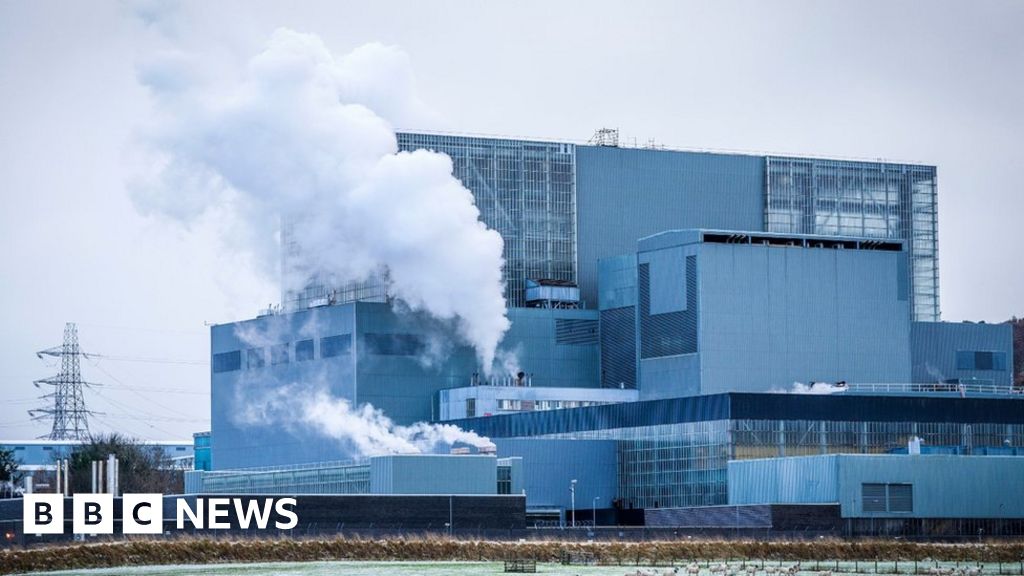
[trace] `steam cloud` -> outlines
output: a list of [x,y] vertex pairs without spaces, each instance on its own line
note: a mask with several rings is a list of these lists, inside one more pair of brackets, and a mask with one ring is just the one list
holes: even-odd
[[238,398],[238,404],[243,409],[234,416],[238,424],[265,426],[269,423],[286,426],[300,425],[338,441],[348,449],[349,454],[363,457],[390,454],[412,454],[436,452],[440,447],[461,443],[480,449],[495,446],[488,439],[453,425],[420,422],[407,426],[397,425],[381,411],[366,403],[354,409],[348,400],[333,396],[322,386],[311,392],[309,383],[267,387],[259,391],[246,390],[244,398]]
[[371,43],[335,59],[318,37],[281,28],[272,35],[266,50],[251,59],[238,80],[203,81],[191,56],[173,53],[159,57],[140,70],[140,79],[150,90],[161,118],[146,138],[158,169],[136,186],[135,201],[140,210],[168,215],[188,223],[209,213],[227,211],[237,225],[230,228],[236,243],[252,253],[269,276],[277,269],[279,243],[272,234],[282,220],[292,224],[292,234],[301,251],[293,261],[294,288],[301,288],[310,278],[328,278],[333,282],[362,281],[386,269],[391,293],[413,311],[422,311],[453,326],[457,335],[473,346],[484,372],[490,372],[498,345],[508,327],[502,283],[502,238],[483,224],[470,192],[452,175],[452,161],[445,155],[424,151],[398,153],[393,125],[429,125],[429,112],[417,97],[408,57],[397,48]]
[[[237,425],[263,427],[274,426],[293,430],[297,427],[338,441],[343,452],[350,456],[364,457],[389,454],[431,453],[458,443],[480,448],[493,448],[494,444],[486,438],[453,425],[418,422],[407,426],[397,425],[380,410],[369,404],[354,406],[342,391],[330,389],[332,380],[324,368],[316,371],[311,368],[305,371],[301,382],[288,379],[287,373],[276,376],[271,372],[242,371],[236,387],[232,417]],[[282,317],[274,317],[261,324],[241,323],[234,328],[235,336],[251,348],[265,349],[294,337],[313,338],[321,334],[325,326],[320,314],[315,310],[305,322],[294,330],[289,321]]]

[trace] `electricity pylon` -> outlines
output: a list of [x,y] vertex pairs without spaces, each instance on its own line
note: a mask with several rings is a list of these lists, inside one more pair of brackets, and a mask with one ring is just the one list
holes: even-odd
[[89,439],[88,416],[91,412],[86,409],[83,394],[83,387],[88,384],[82,380],[80,370],[80,358],[87,355],[80,350],[76,324],[67,322],[64,332],[63,345],[38,352],[37,357],[49,356],[60,357],[62,366],[58,375],[33,382],[38,387],[43,384],[54,386],[54,391],[39,398],[44,399],[53,398],[53,407],[29,410],[29,414],[36,420],[52,419],[52,428],[50,434],[40,437],[52,440],[85,440]]

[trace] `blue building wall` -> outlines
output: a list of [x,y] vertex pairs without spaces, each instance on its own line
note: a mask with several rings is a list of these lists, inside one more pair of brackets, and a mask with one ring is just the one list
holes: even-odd
[[370,493],[377,494],[497,494],[497,469],[495,457],[474,455],[451,456],[447,455],[392,455],[370,458]]
[[[213,470],[346,459],[354,455],[351,448],[302,424],[302,414],[288,413],[286,399],[321,390],[355,405],[370,403],[400,425],[435,419],[432,398],[440,389],[469,386],[475,379],[482,384],[484,377],[472,348],[454,342],[446,328],[417,314],[398,314],[385,304],[355,303],[263,317],[243,322],[216,326],[211,329],[212,363],[211,441]],[[500,348],[517,361],[512,367],[528,374],[533,386],[598,387],[598,311],[590,310],[522,309],[508,309],[511,326]],[[300,342],[308,346],[300,355]]]
[[578,230],[578,275],[582,299],[593,309],[598,303],[598,260],[635,251],[637,239],[666,230],[685,228],[713,228],[747,230],[763,230],[765,218],[764,205],[765,162],[763,157],[678,151],[592,146],[576,146],[576,183]]
[[[729,504],[808,503],[839,503],[844,517],[988,518],[1024,518],[1024,501],[1019,492],[1024,479],[1024,458],[1011,456],[891,455],[827,455],[759,460],[731,461],[728,468],[729,482]],[[863,484],[895,484],[912,486],[912,512],[865,511]]]
[[[13,451],[14,457],[22,470],[48,469],[55,468],[55,463],[57,459],[69,457],[76,446],[85,443],[80,441],[24,440],[0,440],[0,448]],[[170,459],[193,456],[193,446],[191,442],[160,441],[158,442],[142,442],[143,446],[161,449],[166,458]]]
[[[795,382],[842,381],[853,383],[909,382],[910,377],[910,309],[905,271],[906,255],[896,243],[881,251],[849,240],[846,248],[820,247],[817,237],[760,234],[769,242],[783,242],[794,239],[797,245],[768,245],[747,240],[723,243],[702,240],[706,237],[744,234],[690,230],[665,232],[640,240],[636,261],[635,279],[637,307],[639,386],[642,398],[664,398],[735,391],[789,391]],[[608,346],[618,346],[628,332],[610,322],[611,314],[627,308],[632,294],[628,285],[630,259],[610,259],[602,262],[602,277],[611,280],[614,287],[602,292],[602,318],[615,338],[602,337]],[[617,355],[615,349],[602,351],[603,359]],[[605,311],[605,305],[621,307]]]
[[526,492],[528,509],[558,508],[569,510],[572,504],[570,486],[573,479],[577,479],[575,504],[578,510],[591,508],[594,504],[594,498],[598,497],[597,508],[609,508],[618,494],[618,467],[617,442],[608,440],[511,439],[496,439],[496,443],[499,457],[521,457],[523,462],[523,488]]
[[907,382],[910,377],[909,323],[910,309],[904,284],[900,291],[900,266],[906,255],[898,252],[710,244],[702,244],[698,258],[700,298],[701,392],[788,390],[796,382]]
[[193,448],[194,456],[193,469],[206,471],[211,470],[211,451],[210,446],[211,436],[210,432],[193,433]]
[[958,380],[965,383],[990,384],[998,386],[1012,386],[1014,358],[1012,326],[1008,324],[959,323],[943,322],[916,322],[911,325],[912,376],[914,383],[932,383]]

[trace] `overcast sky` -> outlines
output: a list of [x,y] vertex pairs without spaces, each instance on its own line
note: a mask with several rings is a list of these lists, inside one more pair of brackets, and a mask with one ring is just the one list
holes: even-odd
[[152,120],[153,102],[137,80],[138,66],[171,49],[197,55],[208,69],[234,75],[279,26],[317,35],[340,56],[369,41],[398,45],[410,55],[421,99],[436,113],[438,128],[460,132],[585,140],[600,126],[618,127],[627,138],[686,148],[776,152],[921,162],[938,166],[941,307],[943,319],[1000,321],[1024,314],[1024,261],[1020,249],[1024,159],[1024,2],[550,2],[198,2],[168,3],[0,1],[0,337],[0,438],[30,438],[49,432],[46,424],[29,422],[26,410],[41,403],[31,382],[58,372],[33,353],[60,343],[65,322],[77,321],[84,348],[111,357],[83,362],[85,379],[108,386],[86,392],[95,431],[119,429],[141,438],[190,438],[193,431],[209,429],[208,323],[244,319],[279,298],[275,284],[257,276],[246,258],[225,246],[209,221],[186,228],[137,212],[127,193],[138,134]]

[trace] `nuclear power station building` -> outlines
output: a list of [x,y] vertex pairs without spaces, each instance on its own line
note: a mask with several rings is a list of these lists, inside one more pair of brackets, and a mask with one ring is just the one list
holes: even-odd
[[[297,491],[298,471],[352,457],[338,442],[304,426],[251,415],[250,398],[324,390],[357,406],[370,403],[398,423],[449,422],[494,440],[500,462],[516,461],[516,488],[526,492],[527,523],[579,521],[685,528],[799,528],[855,534],[947,534],[977,528],[989,534],[1024,534],[1024,397],[1014,387],[1011,326],[940,321],[935,167],[925,165],[624,147],[607,130],[589,144],[408,133],[397,134],[400,150],[431,149],[451,156],[456,177],[472,192],[483,221],[504,238],[504,281],[510,328],[498,350],[507,367],[492,372],[479,365],[474,351],[423,315],[404,311],[389,295],[384,277],[342,286],[315,279],[300,289],[282,288],[282,309],[211,329],[212,383],[211,471],[192,473],[191,486],[245,488],[248,468],[274,466],[279,473],[262,491]],[[324,474],[365,470],[368,463],[319,466]],[[321,484],[329,492],[360,491],[364,481]]]

